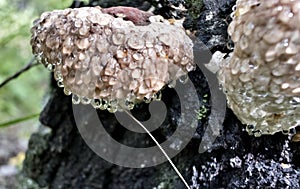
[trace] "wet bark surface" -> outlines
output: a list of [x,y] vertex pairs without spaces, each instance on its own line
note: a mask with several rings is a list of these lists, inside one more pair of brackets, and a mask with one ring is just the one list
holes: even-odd
[[[210,97],[209,87],[199,67],[196,71],[191,72],[189,76],[196,88],[198,97],[202,105],[208,110],[205,117],[198,120],[198,125],[195,135],[184,149],[177,156],[172,159],[189,184],[195,188],[230,188],[269,187],[280,188],[286,187],[295,188],[300,188],[300,151],[299,144],[291,142],[288,136],[279,133],[272,136],[264,136],[257,138],[248,135],[245,128],[228,108],[226,112],[226,116],[221,133],[213,144],[210,150],[200,154],[198,150],[201,139],[207,127],[207,121],[209,117],[209,101],[204,101]],[[24,174],[38,183],[40,187],[59,188],[92,188],[99,189],[103,188],[120,189],[133,188],[137,189],[164,188],[185,188],[183,184],[168,162],[153,167],[138,169],[121,167],[110,163],[97,156],[86,144],[78,131],[73,114],[71,96],[65,96],[62,89],[57,87],[52,78],[50,98],[40,116],[41,127],[40,131],[32,135],[29,144],[23,169]],[[90,1],[90,6],[110,7],[119,5],[136,7],[144,10],[148,10],[151,6],[155,7],[154,14],[159,14],[167,18],[178,18],[186,17],[184,27],[189,30],[194,31],[196,36],[213,52],[220,50],[224,52],[230,52],[227,47],[230,42],[228,41],[227,28],[230,19],[229,15],[232,11],[232,6],[236,3],[232,0],[219,0],[185,1],[177,0],[145,1],[103,1]],[[145,147],[154,146],[153,142],[148,135],[134,133],[126,129],[116,120],[114,116],[106,111],[97,110],[98,115],[103,121],[107,131],[115,139],[121,143],[131,146]],[[167,140],[177,128],[180,117],[180,103],[175,91],[166,87],[162,92],[162,100],[165,104],[168,112],[164,122],[153,134],[160,141]],[[140,104],[131,113],[142,120],[150,117],[147,104]],[[187,11],[176,9],[181,3],[187,7]],[[73,7],[84,6],[77,2],[72,5]],[[198,7],[201,11],[195,10],[195,2]],[[191,99],[190,104],[196,99]]]

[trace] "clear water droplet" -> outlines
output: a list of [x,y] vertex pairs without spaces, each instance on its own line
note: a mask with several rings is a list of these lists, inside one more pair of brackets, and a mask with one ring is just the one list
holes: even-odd
[[85,104],[89,104],[91,101],[92,100],[87,97],[83,96],[82,98],[81,96],[81,103],[87,105]]
[[252,69],[257,69],[259,67],[251,62],[249,64],[249,68]]
[[58,53],[56,56],[57,60],[56,65],[61,65],[62,61],[62,57],[61,53]]
[[260,137],[262,135],[261,131],[257,130],[259,131],[255,131],[254,134],[255,137]]
[[254,130],[256,128],[252,125],[248,125],[247,124],[246,129],[248,133],[252,133]]
[[223,85],[221,84],[219,84],[218,89],[222,91],[223,89]]
[[65,88],[64,89],[64,94],[68,96],[72,94],[73,93]]
[[190,63],[186,65],[186,69],[188,72],[192,71],[196,69],[196,66]]
[[247,37],[243,36],[242,36],[239,43],[241,49],[243,50],[247,49],[249,45]]
[[290,130],[289,134],[294,135],[298,132],[297,131],[295,128],[294,128],[290,129]]
[[51,64],[48,64],[47,67],[48,70],[52,72],[55,70],[55,65]]
[[290,132],[291,131],[287,130],[283,129],[282,132],[284,135],[288,135]]
[[155,94],[156,98],[153,100],[157,101],[161,101],[162,95],[161,91],[160,91]]
[[114,33],[112,36],[112,42],[116,45],[122,45],[124,42],[126,38],[125,34],[121,33]]
[[116,99],[112,100],[108,103],[112,106],[115,106],[115,108],[118,104],[118,100]]
[[230,39],[229,42],[226,43],[226,46],[229,50],[233,50],[234,48],[234,44]]
[[60,71],[55,71],[54,76],[55,80],[58,81],[63,81],[63,79],[62,75]]
[[172,80],[168,83],[168,87],[171,88],[175,88],[176,84],[176,80]]
[[136,97],[133,93],[129,93],[127,96],[126,100],[130,101],[134,101],[136,98]]
[[41,52],[35,55],[35,57],[37,62],[41,63],[42,59],[43,52]]
[[144,97],[143,101],[146,103],[149,103],[153,100],[150,98]]
[[109,111],[107,112],[114,113],[117,111],[117,107],[115,106],[108,105],[107,110]]
[[96,109],[99,109],[102,103],[102,100],[100,99],[95,99],[91,101],[91,105]]
[[235,4],[232,8],[232,11],[236,11],[236,6]]
[[293,97],[289,102],[292,106],[297,107],[299,107],[300,105],[300,97]]
[[58,81],[57,83],[58,87],[62,88],[63,86],[64,88],[64,85],[62,81]]
[[72,96],[72,103],[75,104],[79,104],[80,102],[80,97],[78,95],[74,94]]
[[129,100],[125,100],[125,104],[126,108],[129,108],[127,109],[132,110],[134,107],[134,102],[133,102]]
[[105,100],[103,99],[101,104],[99,108],[102,110],[103,110],[107,109],[108,105],[108,104],[107,100]]
[[145,46],[144,43],[145,43],[144,39],[136,35],[137,36],[134,36],[128,39],[127,42],[128,46],[133,49],[137,49],[135,50],[141,49]]
[[179,82],[183,84],[186,84],[189,78],[187,74],[185,75],[181,75],[183,76],[179,77]]

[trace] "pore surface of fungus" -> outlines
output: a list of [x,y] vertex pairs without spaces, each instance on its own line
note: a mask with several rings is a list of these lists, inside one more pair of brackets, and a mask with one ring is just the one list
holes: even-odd
[[162,87],[184,75],[189,71],[193,70],[195,66],[193,62],[193,45],[182,26],[175,25],[159,16],[155,16],[151,17],[152,14],[141,11],[137,9],[119,7],[115,8],[103,9],[99,7],[87,7],[83,8],[59,10],[43,13],[39,19],[33,24],[31,44],[33,52],[40,61],[47,67],[54,72],[55,79],[58,81],[58,85],[64,88],[66,94],[73,94],[73,103],[91,103],[97,108],[108,109],[112,112],[116,111],[121,104],[130,109],[132,108],[135,102],[147,99],[155,98],[156,93],[160,91]]
[[235,46],[234,51],[229,58],[221,64],[221,68],[219,72],[219,78],[227,97],[229,106],[243,123],[248,125],[246,131],[257,136],[264,134],[274,134],[275,132],[282,131],[288,133],[290,129],[300,125],[300,24],[300,1],[284,0],[270,0],[266,1],[260,0],[238,0],[235,11],[233,14],[234,17],[228,28],[228,32]]

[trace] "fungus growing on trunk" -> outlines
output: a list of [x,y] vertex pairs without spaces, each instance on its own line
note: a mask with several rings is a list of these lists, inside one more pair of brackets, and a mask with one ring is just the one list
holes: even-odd
[[91,103],[95,108],[106,109],[113,113],[119,109],[132,109],[135,103],[158,98],[156,94],[166,85],[171,83],[195,68],[193,60],[193,43],[186,34],[182,26],[175,25],[159,16],[153,16],[149,13],[133,8],[118,7],[105,9],[98,7],[86,7],[82,8],[59,10],[43,13],[31,29],[32,37],[31,42],[33,53],[49,70],[53,71],[59,87],[64,87],[65,93],[69,95],[73,93],[73,103]]
[[273,134],[280,131],[288,134],[290,129],[300,125],[300,38],[300,1],[272,0],[265,1],[261,0],[238,0],[235,11],[233,14],[233,19],[228,28],[228,32],[234,44],[234,50],[230,57],[221,63],[219,73],[219,79],[226,94],[229,106],[243,123],[248,125],[247,130],[249,133],[259,137],[262,134]]

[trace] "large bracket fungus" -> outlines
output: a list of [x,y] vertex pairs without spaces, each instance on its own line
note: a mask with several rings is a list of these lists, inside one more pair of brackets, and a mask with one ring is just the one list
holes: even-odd
[[86,7],[82,8],[59,10],[43,13],[32,28],[32,37],[31,42],[33,53],[49,70],[53,71],[59,87],[64,87],[65,93],[69,95],[73,93],[73,103],[91,103],[95,108],[108,109],[111,113],[121,109],[132,109],[135,103],[144,100],[158,99],[157,94],[165,85],[171,83],[195,68],[193,60],[193,44],[190,38],[186,35],[183,27],[171,21],[166,20],[159,16],[154,16],[150,13],[127,7],[119,7],[104,9],[97,7]]
[[270,0],[266,1],[260,0],[238,0],[235,11],[233,14],[233,19],[228,28],[228,32],[235,46],[233,52],[226,60],[221,62],[219,73],[219,79],[226,94],[229,106],[243,123],[248,125],[247,130],[249,133],[259,137],[262,134],[273,134],[279,131],[289,134],[289,130],[300,125],[300,24],[300,2],[291,0]]

